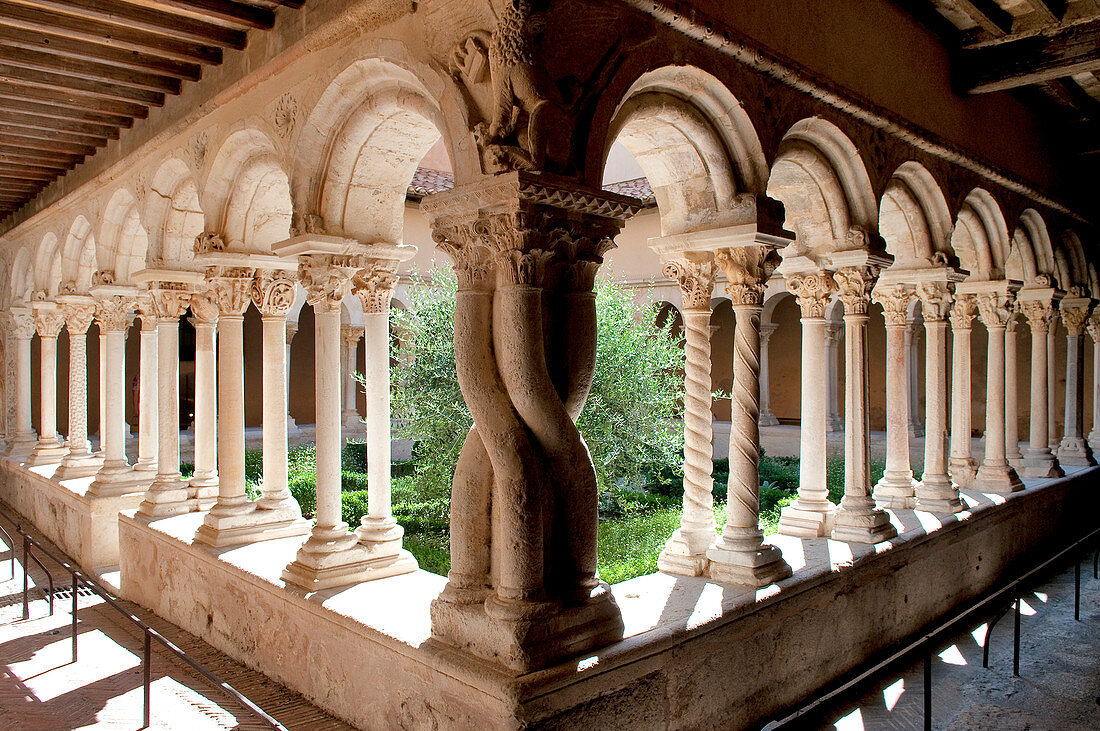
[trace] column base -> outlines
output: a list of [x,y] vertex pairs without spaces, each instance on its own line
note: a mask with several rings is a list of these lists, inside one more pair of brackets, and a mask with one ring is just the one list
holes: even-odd
[[1062,477],[1065,473],[1049,450],[1045,448],[1029,449],[1024,457],[1024,467],[1023,476],[1029,478],[1045,479]]
[[960,487],[969,487],[974,481],[978,471],[978,465],[975,459],[969,458],[950,458],[948,466],[948,471],[953,482]]
[[910,471],[907,475],[904,473],[891,475],[888,471],[881,480],[875,485],[872,496],[879,508],[900,509],[913,509],[916,504],[915,491],[918,484]]
[[1077,466],[1093,466],[1097,464],[1086,441],[1080,437],[1065,437],[1060,444],[1057,453],[1057,459],[1062,465]]
[[842,433],[845,429],[845,424],[843,418],[837,416],[835,417],[830,417],[826,423],[826,429],[827,433]]
[[677,529],[667,541],[658,558],[658,569],[663,572],[682,576],[704,576],[708,559],[706,554],[707,550],[716,536],[712,531],[709,536],[691,533],[685,534],[682,529]]
[[719,582],[751,586],[756,589],[773,584],[792,575],[792,569],[783,558],[780,550],[774,545],[757,543],[755,547],[741,547],[720,537],[717,544],[706,552],[709,563],[706,574],[709,578]]
[[92,476],[98,473],[102,467],[102,459],[88,451],[81,453],[75,453],[71,451],[62,460],[60,465],[54,475],[55,480],[66,480]]
[[602,582],[593,589],[587,602],[578,606],[560,607],[551,602],[533,602],[516,605],[499,601],[493,596],[483,603],[458,604],[438,599],[432,602],[431,615],[433,638],[452,647],[520,675],[553,665],[567,658],[604,647],[622,639],[624,630],[621,614],[608,586]]
[[35,445],[24,463],[28,466],[59,464],[68,453],[68,448],[64,442],[58,438],[53,440],[39,440]]
[[143,501],[138,509],[138,514],[152,519],[168,517],[187,513],[193,511],[189,501],[188,483],[179,476],[159,476],[150,484]]
[[395,554],[378,556],[367,546],[360,545],[356,536],[348,530],[346,524],[342,523],[331,529],[314,528],[311,536],[299,550],[294,561],[283,570],[282,578],[285,583],[312,592],[339,587],[411,572],[417,570],[417,563],[409,552],[402,550]]
[[404,530],[393,517],[383,518],[373,518],[366,516],[361,519],[361,526],[354,531],[361,543],[368,545],[394,543],[399,547],[404,534]]
[[1009,493],[1021,490],[1025,487],[1019,476],[1013,468],[1005,462],[1001,464],[983,464],[972,485],[973,489],[986,492],[1003,493]]
[[1087,442],[1090,448],[1095,452],[1100,450],[1100,429],[1094,428],[1090,433],[1087,439]]
[[294,510],[260,510],[249,502],[247,511],[225,515],[216,515],[212,512],[206,514],[203,524],[198,528],[195,537],[197,541],[216,548],[254,543],[262,541],[309,534],[312,525]]
[[37,437],[33,431],[27,434],[18,435],[10,441],[6,450],[4,456],[20,461],[24,460],[33,450],[37,443]]
[[147,486],[144,481],[136,480],[129,465],[124,462],[118,465],[110,465],[105,462],[103,466],[96,475],[95,479],[90,485],[87,492],[87,496],[104,497],[119,496],[139,492],[144,492]]
[[344,439],[353,438],[360,439],[365,438],[365,432],[366,426],[362,418],[357,411],[343,411],[341,419],[342,430],[344,433]]
[[867,511],[853,512],[841,506],[836,513],[836,522],[831,536],[834,540],[857,543],[873,544],[889,540],[897,536],[897,531],[890,521],[888,516],[883,510],[873,509]]
[[929,475],[925,481],[916,484],[916,510],[937,514],[946,515],[961,511],[965,507],[957,490],[946,475]]
[[918,423],[910,423],[908,426],[908,431],[910,438],[920,438],[925,436],[925,430],[922,424]]
[[776,416],[770,410],[765,412],[761,412],[758,419],[758,426],[776,426],[780,423]]
[[793,503],[781,509],[781,514],[777,529],[780,534],[796,537],[826,537],[830,535],[835,521],[836,507],[833,503],[826,502],[822,503],[808,502],[798,499]]
[[199,511],[204,511],[212,509],[218,498],[220,482],[217,471],[208,474],[193,477],[188,483],[188,500],[192,510]]

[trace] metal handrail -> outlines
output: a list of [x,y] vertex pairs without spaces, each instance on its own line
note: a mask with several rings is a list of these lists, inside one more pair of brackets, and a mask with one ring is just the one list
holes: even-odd
[[[771,730],[782,728],[883,670],[920,651],[923,655],[924,693],[924,729],[931,729],[932,705],[931,690],[932,686],[931,657],[935,647],[964,620],[1011,596],[1009,604],[998,612],[988,626],[983,643],[983,667],[988,667],[988,650],[993,627],[1009,610],[1014,611],[1014,634],[1013,675],[1019,677],[1020,643],[1020,608],[1024,585],[1054,564],[1093,540],[1100,539],[1100,528],[1092,531],[1025,573],[1001,587],[988,592],[965,609],[952,615],[932,629],[848,680],[841,683],[785,716],[767,723],[764,728]],[[1079,622],[1080,586],[1080,557],[1075,562],[1075,620]],[[1100,578],[1100,545],[1093,556],[1094,578]]]
[[[149,728],[151,717],[151,642],[156,641],[208,680],[212,684],[271,727],[277,731],[289,731],[284,726],[241,693],[206,668],[174,643],[117,602],[102,585],[65,561],[58,559],[44,546],[24,531],[21,524],[0,509],[0,515],[15,527],[16,532],[24,538],[24,576],[23,619],[29,619],[27,558],[33,561],[47,574],[50,588],[50,615],[53,615],[54,595],[54,585],[52,575],[31,551],[32,546],[56,564],[62,566],[72,577],[72,662],[76,663],[78,647],[78,589],[81,584],[87,586],[110,606],[139,628],[143,634],[143,728]],[[1,528],[11,545],[10,535]],[[12,574],[14,579],[14,554]]]

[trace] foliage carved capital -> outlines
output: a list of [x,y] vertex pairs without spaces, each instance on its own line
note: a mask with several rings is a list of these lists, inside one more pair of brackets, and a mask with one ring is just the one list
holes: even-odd
[[823,271],[817,273],[795,274],[786,277],[786,285],[789,291],[795,295],[803,317],[809,319],[817,319],[824,318],[825,308],[831,295],[837,291],[837,283],[831,273]]
[[685,310],[710,311],[711,301],[715,279],[714,262],[709,259],[702,261],[691,260],[686,258],[677,258],[667,262],[664,267],[663,272],[665,276],[677,282],[681,291],[683,306]]
[[283,271],[262,270],[258,272],[252,282],[250,292],[251,300],[263,317],[285,317],[289,311],[294,301],[296,281],[292,275]]

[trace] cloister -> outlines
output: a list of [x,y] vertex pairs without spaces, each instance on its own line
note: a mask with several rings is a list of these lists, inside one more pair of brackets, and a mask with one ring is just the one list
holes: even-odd
[[[271,29],[4,219],[0,236],[0,498],[115,590],[362,728],[567,727],[598,718],[604,727],[742,727],[761,722],[987,587],[1020,557],[1095,525],[1100,418],[1100,276],[1096,266],[1095,190],[1069,199],[1033,110],[1005,94],[965,99],[948,88],[946,50],[898,8],[879,2],[858,22],[844,3],[832,49],[878,33],[852,64],[877,58],[863,90],[807,69],[798,41],[753,39],[732,12],[702,3],[311,0],[276,10]],[[596,572],[598,494],[592,460],[576,424],[592,382],[596,328],[594,279],[609,275],[667,303],[684,335],[684,516],[659,557],[660,573],[609,586]],[[463,396],[473,417],[451,489],[449,576],[420,571],[391,509],[390,314],[433,259],[452,263],[458,278],[453,351]],[[799,493],[769,537],[759,527],[761,428],[798,425]],[[340,448],[349,435],[367,441],[370,515],[351,527],[340,519]],[[307,521],[288,489],[287,448],[302,439],[316,443],[317,513]],[[843,433],[844,499],[828,501],[826,463],[828,434]],[[713,457],[731,462],[725,525],[714,524]],[[245,494],[246,439],[263,448],[261,496]],[[872,485],[870,439],[885,430],[885,476]],[[906,93],[935,111],[915,113]]]

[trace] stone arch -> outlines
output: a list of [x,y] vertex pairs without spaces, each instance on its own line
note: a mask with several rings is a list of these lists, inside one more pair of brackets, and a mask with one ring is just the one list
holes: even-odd
[[1054,261],[1050,238],[1045,223],[1039,214],[1032,209],[1027,209],[1021,215],[1019,223],[1012,236],[1009,255],[1005,265],[1006,277],[1042,287],[1041,276],[1054,276]]
[[878,235],[878,208],[866,168],[853,142],[836,126],[820,118],[809,118],[796,123],[784,137],[770,175],[767,188],[768,195],[783,202],[786,214],[785,228],[796,232],[796,240],[783,251],[785,256],[807,256],[822,261],[831,252],[859,249],[881,250],[881,242]]
[[1067,291],[1072,287],[1083,288],[1087,293],[1090,288],[1088,262],[1085,256],[1081,240],[1073,230],[1068,230],[1059,238],[1059,249],[1065,252],[1065,258],[1068,271],[1068,279],[1059,281],[1059,286]]
[[270,254],[272,245],[289,237],[293,208],[291,201],[289,179],[275,145],[267,135],[252,126],[235,131],[226,137],[214,158],[200,198],[200,203],[205,215],[206,229],[221,234],[228,248],[238,251]]
[[341,302],[341,324],[345,326],[351,326],[361,328],[365,327],[365,317],[360,300],[353,294],[348,294]]
[[951,247],[960,261],[962,267],[970,272],[969,279],[975,281],[984,281],[1003,278],[1006,259],[1009,251],[1007,225],[999,207],[991,195],[983,189],[975,188],[965,199],[958,215],[951,239]]
[[423,155],[443,136],[457,178],[461,169],[469,170],[471,161],[455,161],[452,148],[445,136],[446,124],[440,102],[417,73],[392,61],[373,58],[356,61],[337,75],[323,92],[308,117],[299,142],[294,173],[294,196],[300,214],[320,215],[326,232],[358,239],[363,242],[402,242],[405,202],[409,185]]
[[300,284],[296,283],[295,288],[295,296],[287,315],[287,322],[291,324],[297,325],[302,309],[306,303],[306,294],[304,289]]
[[64,285],[73,288],[76,293],[86,293],[91,285],[97,262],[96,240],[92,231],[92,225],[84,215],[78,215],[69,228],[62,250],[62,269],[61,274]]
[[113,272],[117,283],[126,283],[134,272],[144,267],[148,245],[148,235],[142,222],[136,199],[127,188],[119,188],[111,197],[104,211],[100,227],[100,234],[96,239],[99,244],[97,255],[99,269]]
[[604,162],[614,142],[619,142],[633,155],[652,186],[661,217],[662,233],[667,235],[756,221],[755,195],[763,192],[768,178],[767,166],[756,131],[740,103],[718,79],[696,67],[665,67],[644,73],[631,85],[615,112],[603,150]]
[[773,322],[773,316],[776,308],[785,297],[794,297],[789,291],[780,291],[766,298],[763,304],[761,319],[761,324]]
[[907,161],[900,166],[890,178],[879,205],[879,231],[885,242],[887,252],[895,257],[893,268],[907,269],[926,268],[944,260],[950,265],[957,263],[950,247],[952,224],[950,211],[941,188],[926,168],[917,162]]
[[58,293],[61,282],[61,256],[57,235],[52,232],[47,232],[42,238],[37,247],[34,260],[33,277],[35,290],[43,292],[47,298],[54,298]]
[[192,265],[194,240],[204,230],[205,220],[197,186],[187,164],[181,159],[174,157],[165,161],[158,167],[150,185],[150,193],[147,197],[146,219],[150,224],[150,237],[148,255],[149,262],[158,262],[157,266],[178,267],[188,268]]
[[16,302],[29,303],[34,285],[32,258],[30,247],[24,245],[16,253],[11,267],[10,290],[10,298],[9,303]]

